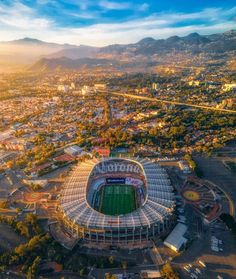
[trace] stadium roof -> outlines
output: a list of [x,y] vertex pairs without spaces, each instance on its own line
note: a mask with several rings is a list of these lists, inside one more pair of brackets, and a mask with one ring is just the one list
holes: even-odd
[[169,235],[164,242],[165,245],[173,250],[177,252],[178,251],[181,249],[182,245],[186,243],[187,241],[187,240],[184,236],[187,230],[187,226],[181,223],[178,223],[173,230]]
[[[154,163],[150,160],[144,159],[137,160],[116,158],[108,158],[100,160],[96,159],[86,161],[79,164],[73,170],[71,175],[65,183],[61,198],[61,208],[64,213],[64,216],[80,226],[95,229],[111,229],[115,227],[126,228],[145,227],[149,227],[154,223],[161,221],[161,222],[173,212],[174,202],[174,197],[170,183],[166,173],[158,164]],[[105,215],[97,211],[90,206],[86,199],[88,180],[95,166],[104,160],[104,161],[121,160],[126,160],[140,166],[146,179],[147,185],[147,198],[144,204],[133,212],[123,215],[115,216]]]

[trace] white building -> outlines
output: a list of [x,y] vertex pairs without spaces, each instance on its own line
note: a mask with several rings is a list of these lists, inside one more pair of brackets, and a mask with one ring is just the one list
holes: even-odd
[[107,85],[102,83],[100,84],[94,84],[94,89],[97,90],[106,90],[107,89]]
[[69,147],[68,147],[64,149],[64,151],[65,153],[70,155],[72,156],[76,156],[82,153],[83,149],[76,145],[74,145]]
[[81,94],[84,96],[88,95],[89,94],[94,92],[94,88],[86,85],[84,85],[81,90]]
[[165,238],[164,245],[165,245],[176,252],[177,252],[186,244],[187,240],[184,236],[187,230],[187,226],[185,224],[179,223],[178,223],[173,230],[166,239]]
[[58,91],[66,93],[70,90],[70,86],[66,85],[58,85],[58,89],[57,87]]

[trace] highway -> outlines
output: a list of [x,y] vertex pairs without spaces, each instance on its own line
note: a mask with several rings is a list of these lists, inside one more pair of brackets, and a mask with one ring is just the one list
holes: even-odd
[[224,109],[223,109],[201,105],[185,103],[173,101],[165,100],[154,98],[142,96],[135,95],[133,94],[122,93],[114,92],[109,93],[116,96],[120,96],[126,98],[130,98],[134,99],[147,101],[161,103],[165,104],[169,104],[179,106],[184,106],[196,108],[202,109],[211,110],[219,112],[231,113],[236,114],[236,110]]

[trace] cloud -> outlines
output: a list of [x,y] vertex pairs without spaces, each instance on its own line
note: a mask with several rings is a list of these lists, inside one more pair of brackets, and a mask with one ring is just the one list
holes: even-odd
[[40,30],[42,29],[49,28],[51,25],[52,21],[46,18],[40,17],[38,17],[35,13],[34,9],[31,8],[17,1],[13,1],[13,2],[10,8],[4,4],[0,4],[0,26],[6,26],[11,27],[17,29],[22,29],[27,30],[29,27],[36,30]]
[[[174,35],[186,35],[192,32],[198,32],[201,34],[207,34],[220,32],[231,29],[235,29],[235,19],[236,7],[229,9],[216,8],[204,9],[195,13],[186,13],[166,12],[154,13],[146,17],[127,20],[117,23],[112,22],[102,23],[101,19],[101,15],[100,11],[88,9],[88,11],[78,9],[75,13],[66,13],[73,18],[90,19],[96,19],[96,21],[101,23],[78,27],[64,27],[57,22],[53,17],[46,17],[38,15],[36,10],[20,3],[19,1],[14,1],[10,8],[1,3],[0,6],[0,37],[4,40],[8,40],[25,37],[32,37],[47,41],[52,41],[60,43],[85,44],[100,46],[117,43],[130,43],[135,42],[145,37],[164,38]],[[127,5],[131,2],[113,2],[109,1],[110,8],[122,9],[122,3]],[[138,6],[144,11],[149,8],[148,5],[142,6]],[[99,1],[104,4],[107,0]],[[89,4],[90,2],[86,0],[85,3]],[[38,0],[42,2],[47,0]]]
[[145,3],[144,3],[138,7],[138,10],[141,11],[147,11],[149,8],[149,4]]
[[140,4],[142,5],[132,3],[130,2],[118,2],[106,0],[102,0],[97,4],[101,7],[106,10],[131,10],[135,11],[140,12],[148,10],[149,6],[150,5],[146,3]]
[[95,20],[101,17],[101,13],[93,11],[85,11],[81,10],[83,11],[72,12],[68,12],[67,15],[77,19],[93,19]]
[[132,6],[132,4],[128,2],[117,2],[105,0],[102,0],[99,2],[99,6],[105,9],[112,10],[123,10],[130,9]]
[[[149,26],[146,21],[146,24],[141,25],[137,28],[138,27],[132,27],[125,24],[119,25],[104,25],[102,24],[90,26],[91,27],[71,29],[69,33],[63,37],[63,40],[76,42],[76,38],[79,38],[79,43],[92,45],[103,46],[109,44],[120,43],[122,44],[135,42],[145,37],[165,38],[171,36],[176,35],[183,36],[193,32],[198,32],[202,34],[207,34],[221,32],[231,29],[235,26],[235,23],[230,22],[221,24],[216,24],[209,26],[203,24],[201,25],[192,25],[180,27],[173,27],[163,26],[157,28],[151,24]],[[57,37],[54,39],[59,39],[60,37],[59,32]],[[62,34],[64,32],[61,30]]]
[[41,5],[45,5],[48,4],[50,0],[37,0],[37,4]]

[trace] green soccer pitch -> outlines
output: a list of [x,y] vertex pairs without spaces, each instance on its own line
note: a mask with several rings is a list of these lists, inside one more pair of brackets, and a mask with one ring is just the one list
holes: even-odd
[[100,212],[107,215],[118,215],[130,213],[136,209],[135,195],[135,191],[133,187],[128,185],[105,185],[101,190],[101,195]]

